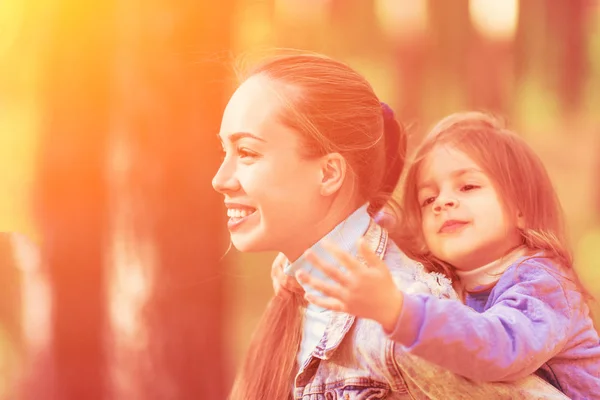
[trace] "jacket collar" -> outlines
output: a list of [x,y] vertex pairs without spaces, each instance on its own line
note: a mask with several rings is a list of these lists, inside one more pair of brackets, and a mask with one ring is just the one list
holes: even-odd
[[[356,317],[347,313],[339,312],[332,312],[330,320],[326,328],[323,336],[313,352],[312,355],[318,358],[325,360],[330,358],[354,323]],[[364,236],[369,249],[376,253],[382,260],[388,243],[388,235],[387,231],[371,220]],[[358,256],[358,260],[367,265],[365,261],[362,257]],[[311,357],[305,362],[305,367],[310,361]]]

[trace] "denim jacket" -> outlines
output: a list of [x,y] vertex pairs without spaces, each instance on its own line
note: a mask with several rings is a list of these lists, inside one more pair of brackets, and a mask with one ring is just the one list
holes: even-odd
[[[378,323],[339,312],[334,312],[318,345],[300,368],[295,378],[293,396],[297,400],[363,400],[386,399],[392,400],[415,399],[437,399],[441,400],[466,399],[568,399],[551,385],[534,375],[509,383],[476,383],[412,355],[400,345],[389,338]],[[409,292],[428,292],[440,298],[451,298],[456,296],[448,279],[440,275],[427,273],[421,265],[409,259],[388,238],[387,232],[372,221],[365,236],[372,249],[385,261],[399,289]]]

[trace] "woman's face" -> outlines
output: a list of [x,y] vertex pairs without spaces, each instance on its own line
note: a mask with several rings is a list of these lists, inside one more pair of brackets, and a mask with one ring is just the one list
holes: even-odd
[[234,93],[225,109],[219,134],[225,154],[221,165],[212,182],[215,190],[223,194],[228,216],[228,227],[233,245],[240,251],[276,251],[287,252],[289,246],[301,239],[311,227],[318,223],[322,215],[320,184],[322,177],[319,159],[302,158],[300,134],[281,123],[279,116],[284,108],[274,90],[276,84],[266,77],[258,75],[248,79]]

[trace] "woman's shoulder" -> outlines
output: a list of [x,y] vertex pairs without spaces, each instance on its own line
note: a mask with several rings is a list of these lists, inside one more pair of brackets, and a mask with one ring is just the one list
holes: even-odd
[[410,258],[394,243],[390,241],[388,245],[383,259],[390,271],[395,282],[399,289],[407,293],[420,293],[431,294],[436,297],[454,299],[458,297],[452,285],[452,281],[444,275],[436,272],[430,272],[420,263]]

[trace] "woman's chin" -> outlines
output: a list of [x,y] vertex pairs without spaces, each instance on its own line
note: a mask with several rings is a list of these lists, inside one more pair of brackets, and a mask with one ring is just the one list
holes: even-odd
[[238,251],[243,252],[255,252],[268,251],[267,247],[263,241],[256,237],[252,237],[249,235],[235,234],[231,234],[231,240],[232,244]]

